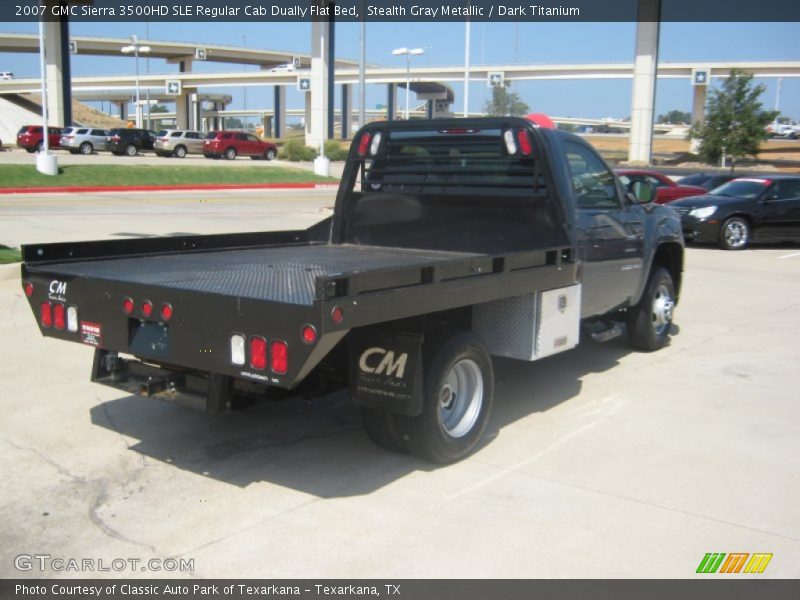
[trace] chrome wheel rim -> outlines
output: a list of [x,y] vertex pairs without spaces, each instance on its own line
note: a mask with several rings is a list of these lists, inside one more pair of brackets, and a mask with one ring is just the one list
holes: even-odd
[[186,150],[182,147],[180,147],[176,149],[175,153],[178,158],[183,158],[186,154]]
[[85,143],[81,145],[80,150],[82,154],[87,155],[91,154],[92,152],[92,147],[89,143]]
[[748,229],[746,224],[739,220],[728,222],[725,228],[724,237],[727,245],[732,248],[738,248],[743,246],[747,243],[748,237]]
[[655,333],[660,336],[668,329],[672,321],[673,312],[675,304],[674,298],[666,285],[660,284],[656,290],[652,303],[651,320]]
[[463,359],[454,364],[448,373],[439,392],[439,414],[440,422],[444,430],[450,437],[457,438],[463,437],[471,431],[478,419],[483,403],[484,384],[481,370],[475,361],[468,359]]

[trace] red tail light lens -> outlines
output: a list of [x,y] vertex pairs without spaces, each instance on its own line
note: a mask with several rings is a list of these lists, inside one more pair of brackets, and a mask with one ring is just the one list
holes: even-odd
[[532,152],[532,144],[528,132],[524,130],[520,129],[517,133],[517,137],[520,151],[524,155],[529,156]]
[[172,306],[168,303],[164,303],[161,308],[161,316],[164,321],[168,321],[172,318],[174,311]]
[[144,316],[148,318],[152,316],[153,312],[153,303],[149,300],[144,300],[141,307],[142,312]]
[[267,343],[265,339],[261,337],[252,337],[250,340],[250,366],[255,369],[260,370],[265,370],[267,363]]
[[311,324],[307,324],[302,327],[301,335],[302,341],[307,344],[312,344],[316,341],[317,337],[317,332],[315,327]]
[[31,297],[32,296],[34,291],[34,287],[32,283],[30,282],[25,282],[24,285],[24,290],[27,297]]
[[371,138],[371,134],[367,132],[362,135],[359,141],[359,144],[357,150],[359,156],[365,156],[369,147]]
[[53,324],[53,319],[52,306],[50,302],[42,302],[40,306],[40,320],[42,327],[47,328],[51,328]]
[[55,329],[63,331],[66,327],[66,323],[65,306],[60,303],[56,303],[53,307],[52,314],[53,312],[53,322]]
[[277,374],[286,374],[288,370],[288,346],[286,342],[278,340],[271,342],[270,357],[271,355],[271,370]]
[[124,313],[128,315],[132,314],[135,306],[133,299],[129,297],[125,297],[122,303],[122,308]]

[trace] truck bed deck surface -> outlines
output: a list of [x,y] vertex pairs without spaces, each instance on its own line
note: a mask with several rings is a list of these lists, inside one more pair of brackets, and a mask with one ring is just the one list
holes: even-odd
[[32,266],[31,271],[55,272],[63,275],[160,286],[182,290],[206,292],[293,304],[312,305],[315,299],[315,277],[385,269],[425,266],[441,262],[478,256],[470,253],[342,244],[320,244],[157,255],[44,264]]

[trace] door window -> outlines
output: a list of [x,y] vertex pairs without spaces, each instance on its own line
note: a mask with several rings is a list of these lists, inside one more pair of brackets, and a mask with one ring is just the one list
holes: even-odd
[[580,144],[572,142],[565,142],[565,148],[578,208],[585,209],[599,209],[618,208],[620,204],[616,183],[613,175],[600,158],[589,148]]
[[777,181],[772,192],[776,200],[794,199],[800,197],[800,181]]

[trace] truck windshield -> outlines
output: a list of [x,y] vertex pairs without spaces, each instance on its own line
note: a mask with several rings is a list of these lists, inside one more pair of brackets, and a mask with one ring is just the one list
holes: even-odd
[[381,145],[374,159],[361,159],[354,189],[350,191],[350,212],[345,240],[353,243],[450,250],[497,252],[555,246],[565,239],[558,206],[549,193],[537,144],[527,156],[518,151],[510,155],[503,140],[504,128],[391,130],[391,124],[382,133]]

